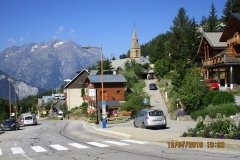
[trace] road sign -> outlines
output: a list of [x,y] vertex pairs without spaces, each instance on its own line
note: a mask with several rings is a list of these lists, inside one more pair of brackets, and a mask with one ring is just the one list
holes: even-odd
[[102,114],[105,115],[106,113],[106,105],[107,105],[106,101],[102,101]]
[[143,101],[144,105],[147,105],[149,102],[150,101],[146,98],[145,97]]

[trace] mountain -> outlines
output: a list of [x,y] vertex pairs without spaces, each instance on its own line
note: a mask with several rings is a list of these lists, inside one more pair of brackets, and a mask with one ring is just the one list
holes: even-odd
[[34,87],[27,83],[20,80],[17,80],[11,77],[9,77],[9,75],[4,72],[0,70],[0,90],[1,90],[0,94],[0,98],[9,99],[9,91],[10,89],[11,101],[15,102],[13,101],[17,100],[22,99],[30,95],[36,95],[39,93],[43,92],[45,90],[40,89],[36,87]]
[[46,89],[57,88],[64,84],[64,79],[71,79],[75,75],[76,71],[86,68],[95,64],[100,58],[100,49],[95,48],[91,48],[85,49],[75,43],[71,41],[64,41],[56,40],[51,42],[35,43],[28,44],[21,46],[14,46],[6,49],[0,53],[0,67],[4,72],[9,73],[15,77],[19,77],[26,82],[34,86]]

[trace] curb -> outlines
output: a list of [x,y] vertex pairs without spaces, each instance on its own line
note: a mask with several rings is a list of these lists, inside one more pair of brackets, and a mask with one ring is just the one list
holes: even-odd
[[130,139],[132,138],[132,135],[131,135],[124,133],[120,132],[112,131],[105,129],[100,129],[96,128],[95,131],[100,132],[101,132],[113,135],[122,137]]

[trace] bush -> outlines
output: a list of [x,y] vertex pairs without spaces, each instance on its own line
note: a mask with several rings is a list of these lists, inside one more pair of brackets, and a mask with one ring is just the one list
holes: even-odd
[[206,115],[208,115],[207,111],[205,110],[207,109],[205,109],[201,110],[195,111],[190,114],[191,118],[195,120],[199,117],[202,117],[204,119]]
[[214,105],[216,106],[210,105],[210,106],[206,108],[206,111],[211,118],[216,118],[218,113],[219,113],[226,116],[234,115],[239,112],[240,112],[240,107],[235,104],[228,103],[230,104],[226,104]]
[[203,105],[208,106],[209,104],[216,105],[220,104],[233,103],[235,102],[234,96],[230,93],[221,91],[208,91],[204,97],[203,100]]
[[80,107],[82,111],[82,114],[87,115],[88,103],[85,102],[83,103],[82,104]]
[[199,109],[202,105],[202,97],[206,94],[207,90],[205,84],[200,82],[201,78],[200,71],[196,68],[192,68],[185,76],[181,84],[182,84],[178,90],[179,96],[181,101],[185,106],[185,111],[188,113],[190,113]]
[[194,120],[198,119],[196,118],[200,116],[203,118],[205,118],[206,115],[209,115],[209,117],[214,118],[218,117],[217,116],[217,114],[225,115],[226,116],[235,115],[235,114],[240,112],[240,106],[238,106],[235,104],[230,103],[228,104],[223,104],[212,106],[214,105],[210,105],[204,109],[192,112],[191,115],[191,116]]
[[217,120],[217,121],[207,125],[203,124],[203,121],[198,122],[195,128],[189,128],[187,132],[184,132],[182,136],[185,137],[190,136],[195,137],[195,136],[199,137],[212,138],[225,138],[236,139],[240,139],[240,128],[236,126],[236,124],[230,120],[222,119]]

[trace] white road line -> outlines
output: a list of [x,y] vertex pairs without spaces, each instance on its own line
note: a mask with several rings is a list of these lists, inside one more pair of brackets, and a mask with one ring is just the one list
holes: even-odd
[[2,149],[0,149],[0,156],[2,156]]
[[86,146],[76,143],[69,143],[69,145],[70,145],[77,148],[82,149],[89,148],[91,147]]
[[57,144],[55,145],[51,145],[49,146],[59,151],[62,150],[69,150],[69,149],[63,146]]
[[109,145],[99,143],[95,142],[90,142],[86,143],[97,147],[102,147],[100,148],[105,147],[109,147]]
[[25,153],[22,148],[18,147],[14,148],[11,148],[13,154],[24,154]]
[[107,143],[123,146],[124,145],[128,145],[130,144],[120,142],[112,141],[103,141]]
[[31,148],[36,152],[47,152],[47,150],[40,146],[32,146]]
[[122,140],[120,141],[133,143],[140,144],[146,144],[147,142],[140,141],[134,140],[129,140],[131,139],[127,140]]

